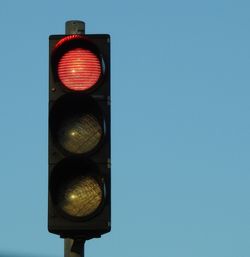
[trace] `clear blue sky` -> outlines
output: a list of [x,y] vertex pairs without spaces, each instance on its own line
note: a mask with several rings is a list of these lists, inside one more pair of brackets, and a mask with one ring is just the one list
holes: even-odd
[[1,172],[0,187],[1,204],[0,221],[0,256],[24,257],[63,257],[63,240],[47,232],[47,135],[48,103],[48,35],[53,34],[64,34],[64,21],[72,19],[84,20],[87,25],[87,33],[109,33],[112,37],[112,220],[112,232],[99,239],[87,242],[86,257],[250,257],[250,251],[250,40],[250,2],[245,0],[217,0],[203,1],[197,0],[153,1],[133,0],[121,1],[113,0],[63,1],[56,0],[30,1],[26,0],[18,1],[1,1],[0,11],[1,45],[0,70],[0,100],[1,130],[0,165]]

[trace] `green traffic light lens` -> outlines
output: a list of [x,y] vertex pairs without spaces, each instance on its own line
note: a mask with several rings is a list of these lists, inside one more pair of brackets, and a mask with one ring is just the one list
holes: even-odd
[[98,183],[93,177],[89,176],[81,176],[74,179],[63,185],[60,189],[59,195],[60,195],[58,203],[60,209],[61,209],[67,214],[73,217],[79,218],[83,218],[93,213],[97,210],[101,203],[103,199],[102,189]]
[[98,145],[101,140],[103,132],[102,133],[102,128],[97,119],[91,114],[79,114],[64,120],[61,124],[58,131],[58,140],[60,144],[63,148],[69,152],[76,154],[83,154],[91,151]]

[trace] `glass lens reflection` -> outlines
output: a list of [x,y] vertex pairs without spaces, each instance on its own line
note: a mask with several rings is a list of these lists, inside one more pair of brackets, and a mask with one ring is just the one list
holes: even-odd
[[102,136],[102,129],[98,121],[93,115],[89,114],[83,114],[64,120],[59,129],[58,136],[59,142],[63,148],[70,152],[80,154],[86,153],[94,149],[100,141]]
[[59,205],[62,210],[69,215],[75,217],[84,217],[93,213],[100,206],[102,199],[102,191],[100,186],[97,181],[93,178],[89,176],[82,176],[74,179],[63,187],[62,187],[59,195],[61,196],[59,200]]

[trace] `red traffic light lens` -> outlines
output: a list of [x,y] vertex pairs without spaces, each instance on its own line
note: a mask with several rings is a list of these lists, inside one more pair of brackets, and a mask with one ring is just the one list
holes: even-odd
[[81,48],[76,48],[66,52],[59,61],[58,66],[58,75],[60,80],[64,86],[71,90],[78,91],[84,91],[89,89],[95,85],[99,79],[101,75],[102,71],[102,67],[99,59],[94,53],[89,50]]

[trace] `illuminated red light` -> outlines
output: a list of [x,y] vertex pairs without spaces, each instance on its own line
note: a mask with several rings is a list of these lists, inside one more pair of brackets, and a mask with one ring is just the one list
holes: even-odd
[[63,55],[59,61],[58,66],[58,75],[60,80],[64,86],[72,90],[77,91],[83,91],[88,89],[94,86],[100,78],[102,69],[100,61],[96,55],[92,52],[86,49],[80,48],[77,48],[70,50]]

